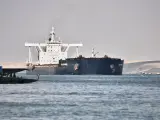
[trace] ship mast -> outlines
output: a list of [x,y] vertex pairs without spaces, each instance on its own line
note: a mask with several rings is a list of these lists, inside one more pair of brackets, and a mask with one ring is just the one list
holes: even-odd
[[51,41],[49,42],[55,42],[55,28],[53,26],[52,29],[50,33],[51,37]]
[[94,49],[93,47],[92,52],[92,57],[96,57],[96,55],[100,52],[96,52],[95,54]]

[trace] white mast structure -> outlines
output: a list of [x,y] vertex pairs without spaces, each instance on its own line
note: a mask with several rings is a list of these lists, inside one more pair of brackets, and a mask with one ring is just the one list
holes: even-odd
[[31,64],[32,64],[31,47],[35,47],[37,49],[38,53],[38,64],[40,65],[55,64],[59,64],[59,60],[61,59],[64,60],[68,57],[67,54],[69,47],[76,47],[77,57],[79,56],[78,53],[79,55],[78,51],[78,47],[83,46],[83,44],[82,43],[78,44],[64,44],[60,41],[56,40],[56,36],[54,27],[52,27],[52,31],[50,32],[50,36],[49,41],[48,41],[45,43],[30,43],[26,42],[25,45],[25,46],[29,48],[29,54],[28,63]]

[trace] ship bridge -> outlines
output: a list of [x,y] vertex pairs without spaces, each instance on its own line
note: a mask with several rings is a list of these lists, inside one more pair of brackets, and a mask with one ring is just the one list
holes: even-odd
[[56,41],[56,36],[54,27],[52,27],[52,31],[51,29],[49,40],[44,43],[30,43],[26,42],[25,45],[25,46],[29,48],[29,54],[28,63],[31,64],[32,64],[32,60],[31,47],[35,47],[38,53],[37,58],[38,56],[38,60],[37,64],[41,65],[48,64],[59,64],[59,60],[61,59],[64,60],[68,57],[67,54],[70,47],[76,47],[76,52],[78,57],[79,55],[78,48],[84,45],[82,43],[76,44],[65,44],[61,42],[63,41],[57,40]]

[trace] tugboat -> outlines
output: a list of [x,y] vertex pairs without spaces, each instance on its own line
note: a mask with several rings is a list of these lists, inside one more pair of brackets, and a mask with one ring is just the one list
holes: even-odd
[[[84,57],[78,53],[78,48],[83,46],[83,44],[82,43],[74,44],[65,44],[56,36],[54,27],[53,26],[51,31],[49,39],[44,43],[31,43],[25,42],[25,46],[29,48],[29,56],[28,61],[26,64],[29,68],[33,68],[31,70],[27,70],[26,73],[28,75],[38,75],[36,74],[43,75],[98,75],[122,75],[124,60],[123,60],[119,58],[111,58],[106,55],[103,57],[96,57],[97,52],[96,54],[93,48],[92,52],[92,56],[90,57]],[[76,50],[77,56],[73,58],[69,58],[67,55],[69,47],[76,47]],[[37,53],[38,61],[34,63],[32,61],[31,47],[35,47],[37,51]]]
[[24,69],[10,68],[3,68],[1,65],[0,67],[0,84],[19,84],[30,83],[38,81],[39,77],[39,76],[38,74],[38,79],[30,79],[22,77],[17,77],[16,74],[18,72],[23,71],[28,69]]

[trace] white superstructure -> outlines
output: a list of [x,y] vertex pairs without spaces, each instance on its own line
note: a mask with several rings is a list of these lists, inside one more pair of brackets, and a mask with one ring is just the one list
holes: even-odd
[[52,27],[52,31],[50,33],[50,37],[48,41],[44,43],[30,43],[26,42],[25,45],[25,46],[29,48],[29,55],[28,63],[31,64],[32,64],[32,60],[31,49],[30,49],[31,47],[35,47],[37,49],[38,53],[38,60],[37,64],[41,65],[50,64],[59,64],[59,60],[61,59],[63,60],[67,58],[68,57],[67,54],[69,47],[76,47],[77,55],[78,56],[79,56],[78,53],[78,47],[83,46],[83,44],[79,43],[81,44],[63,44],[62,41],[56,40],[56,36],[55,32],[54,27]]

